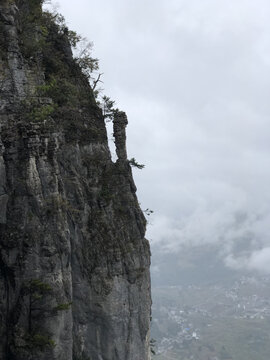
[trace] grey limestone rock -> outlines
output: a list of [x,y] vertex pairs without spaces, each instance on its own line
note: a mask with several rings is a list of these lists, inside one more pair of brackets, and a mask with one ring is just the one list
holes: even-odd
[[115,120],[114,129],[118,161],[112,163],[103,116],[96,104],[90,87],[67,47],[67,30],[63,33],[46,14],[41,13],[40,0],[2,0],[0,6],[0,360],[149,360],[149,330],[151,301],[149,268],[150,264],[149,242],[144,238],[146,222],[138,203],[130,167],[127,160],[125,127],[127,123],[126,115],[121,112]]

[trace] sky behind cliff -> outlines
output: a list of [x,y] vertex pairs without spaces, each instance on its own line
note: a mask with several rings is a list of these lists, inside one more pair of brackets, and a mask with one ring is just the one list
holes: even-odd
[[270,75],[270,3],[266,0],[155,0],[120,0],[78,1],[59,0],[59,10],[66,18],[68,25],[94,42],[94,55],[100,59],[100,66],[103,77],[105,94],[116,100],[117,107],[126,111],[129,119],[128,134],[128,154],[147,166],[142,171],[134,170],[141,208],[152,208],[155,212],[150,221],[148,236],[152,242],[169,251],[175,251],[187,246],[195,247],[204,244],[220,244],[218,254],[227,266],[261,271],[270,273],[270,103],[269,99]]

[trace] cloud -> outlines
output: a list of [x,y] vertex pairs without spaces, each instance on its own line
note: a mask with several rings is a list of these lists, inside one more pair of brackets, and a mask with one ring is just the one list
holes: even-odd
[[248,206],[242,206],[243,211],[239,205],[244,205],[242,202],[231,204],[227,203],[227,207],[215,208],[215,210],[202,206],[185,218],[180,222],[167,217],[157,216],[154,219],[154,226],[149,228],[149,236],[153,246],[167,253],[185,253],[188,248],[193,249],[205,247],[206,249],[210,246],[217,250],[216,255],[223,261],[225,266],[235,270],[239,270],[256,271],[270,274],[270,249],[269,245],[270,221],[270,214],[263,209],[259,213],[251,212],[245,212]]
[[269,100],[270,74],[270,3],[265,0],[237,0],[233,1],[219,0],[159,0],[155,1],[103,0],[91,4],[86,0],[78,0],[75,7],[73,2],[60,0],[59,4],[70,26],[95,42],[95,56],[99,58],[106,94],[116,100],[117,106],[127,112],[129,118],[128,135],[128,154],[147,166],[143,171],[134,171],[139,197],[143,208],[152,208],[155,212],[147,234],[154,244],[167,251],[177,251],[184,246],[219,245],[219,254],[227,266],[240,269],[267,271],[270,227],[270,195],[269,191],[270,175],[270,104]]
[[251,271],[255,270],[261,273],[270,274],[270,247],[265,247],[265,248],[258,250],[255,251],[248,256],[243,256],[235,257],[232,255],[228,255],[225,260],[227,266],[234,269],[239,270],[251,270]]

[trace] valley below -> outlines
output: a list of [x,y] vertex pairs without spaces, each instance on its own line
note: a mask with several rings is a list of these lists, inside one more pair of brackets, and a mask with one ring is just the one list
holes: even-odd
[[270,348],[270,277],[265,277],[242,276],[229,282],[199,285],[171,286],[153,287],[152,292],[153,297],[152,320],[152,337],[155,341],[155,354],[152,359],[159,360],[269,360]]

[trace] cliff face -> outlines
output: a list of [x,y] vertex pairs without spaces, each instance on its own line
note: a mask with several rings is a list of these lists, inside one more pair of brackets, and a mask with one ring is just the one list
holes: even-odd
[[118,160],[114,164],[111,159],[103,116],[95,102],[93,94],[87,80],[73,59],[66,32],[60,30],[49,15],[42,13],[39,0],[1,0],[0,5],[0,360],[117,360],[149,360],[150,283],[149,272],[150,255],[148,242],[144,239],[146,221],[139,207],[129,164],[126,157],[125,137],[126,115],[121,112],[115,115],[114,130]]

